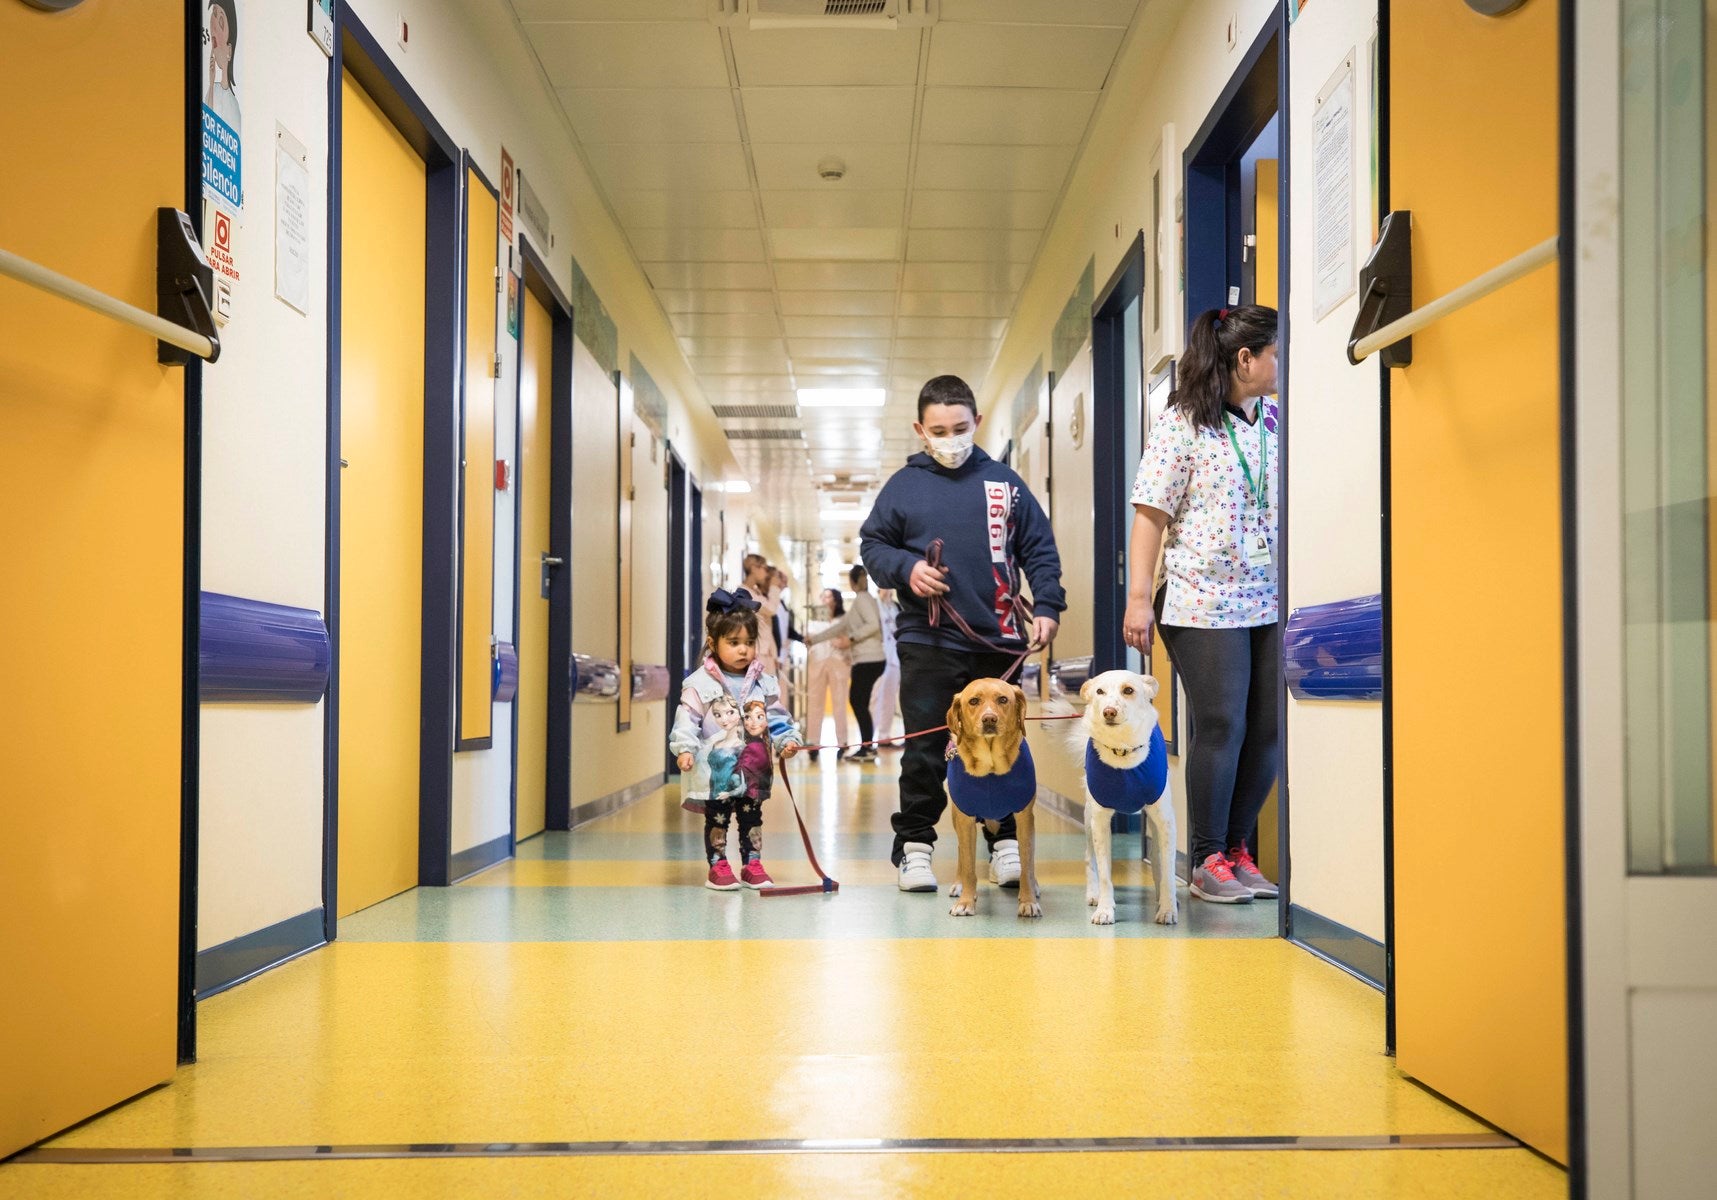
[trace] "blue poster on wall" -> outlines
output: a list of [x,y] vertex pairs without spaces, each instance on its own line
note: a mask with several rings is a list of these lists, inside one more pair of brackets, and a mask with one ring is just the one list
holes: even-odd
[[242,207],[242,118],[237,89],[239,0],[209,0],[204,7],[203,43],[208,53],[203,63],[202,127],[203,191],[209,198],[235,212]]

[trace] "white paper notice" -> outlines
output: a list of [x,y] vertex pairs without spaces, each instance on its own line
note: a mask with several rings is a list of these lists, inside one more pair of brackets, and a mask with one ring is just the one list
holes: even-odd
[[1334,76],[1320,90],[1314,115],[1314,145],[1316,266],[1314,284],[1314,318],[1320,320],[1356,291],[1356,267],[1354,251],[1354,55],[1350,52]]
[[277,180],[275,214],[275,293],[278,298],[307,316],[309,311],[309,177],[306,149],[288,131],[277,125],[276,154]]

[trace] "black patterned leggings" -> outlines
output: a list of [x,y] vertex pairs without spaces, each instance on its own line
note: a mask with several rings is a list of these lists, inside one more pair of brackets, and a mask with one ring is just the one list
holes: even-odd
[[704,839],[707,860],[712,864],[727,857],[728,829],[732,817],[737,816],[742,863],[761,858],[761,801],[741,797],[725,800],[706,801]]

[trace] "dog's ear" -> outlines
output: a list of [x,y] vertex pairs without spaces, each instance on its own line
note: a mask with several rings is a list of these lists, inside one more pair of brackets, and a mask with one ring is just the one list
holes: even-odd
[[1080,687],[1079,694],[1082,703],[1088,704],[1090,701],[1090,692],[1094,682],[1094,677],[1086,680]]
[[963,722],[963,706],[957,694],[946,713],[946,724],[951,735],[957,742],[963,742],[965,734]]
[[1019,716],[1022,722],[1026,714],[1028,701],[1024,689],[1015,684],[1012,689]]
[[1161,684],[1154,676],[1140,676],[1147,699],[1154,700],[1159,693]]

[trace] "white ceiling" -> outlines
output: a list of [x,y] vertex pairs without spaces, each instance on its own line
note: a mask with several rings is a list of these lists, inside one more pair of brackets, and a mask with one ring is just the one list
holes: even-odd
[[[930,376],[953,372],[980,387],[1140,0],[940,0],[929,28],[754,29],[710,19],[716,0],[510,0],[601,186],[671,320],[762,509],[789,539],[849,540],[857,522],[821,513],[868,497],[917,445],[910,429],[919,387]],[[797,387],[887,387],[883,409],[795,409]],[[824,182],[817,167],[830,158],[845,165],[840,182]]]

